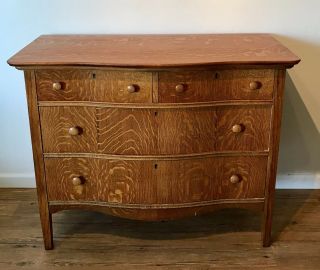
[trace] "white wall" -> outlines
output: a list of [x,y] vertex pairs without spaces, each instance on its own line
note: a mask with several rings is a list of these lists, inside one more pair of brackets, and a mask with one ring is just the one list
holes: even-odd
[[0,105],[0,186],[34,186],[32,157],[23,79],[23,73],[8,66],[5,61],[13,54],[41,34],[72,33],[207,33],[234,32],[261,32],[274,33],[277,38],[303,59],[299,65],[289,72],[290,76],[287,81],[286,94],[280,152],[278,187],[292,187],[297,188],[320,187],[320,114],[317,107],[320,102],[320,77],[318,64],[320,59],[320,0],[314,0],[208,0],[54,0],[2,0],[0,12],[0,84],[1,88]]

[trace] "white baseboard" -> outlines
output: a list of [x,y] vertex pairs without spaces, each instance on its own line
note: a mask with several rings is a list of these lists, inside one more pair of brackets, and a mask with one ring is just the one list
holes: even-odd
[[320,173],[296,173],[292,174],[279,174],[277,177],[276,189],[320,189]]
[[0,173],[0,188],[35,188],[36,186],[35,178],[34,174],[30,173],[31,174],[21,173],[15,173],[17,174],[11,173]]
[[[293,174],[279,174],[277,177],[277,181],[276,188],[279,189],[320,189],[320,173],[315,174],[309,173],[297,173]],[[11,174],[13,173],[8,174],[0,173],[0,188],[34,188],[36,184],[34,174]]]

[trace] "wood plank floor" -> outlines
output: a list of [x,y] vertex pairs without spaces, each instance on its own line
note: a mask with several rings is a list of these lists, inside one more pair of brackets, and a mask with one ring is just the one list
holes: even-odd
[[35,189],[0,189],[0,270],[23,269],[62,269],[92,270],[101,269],[125,270],[152,269],[193,269],[197,270],[214,269],[320,269],[320,190],[277,190],[276,195],[276,202],[273,232],[275,241],[270,248],[262,248],[260,241],[260,214],[237,209],[228,209],[219,211],[206,216],[193,218],[170,222],[152,223],[133,221],[107,216],[99,213],[75,211],[67,211],[54,214],[53,221],[55,250],[45,251],[43,247],[36,198]]

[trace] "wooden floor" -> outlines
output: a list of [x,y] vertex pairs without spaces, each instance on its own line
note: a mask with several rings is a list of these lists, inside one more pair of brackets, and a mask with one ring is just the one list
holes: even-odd
[[205,216],[170,222],[153,223],[133,221],[107,216],[99,213],[75,211],[67,211],[58,213],[53,216],[55,250],[45,251],[43,247],[36,198],[35,189],[0,189],[0,270],[21,269],[62,269],[92,270],[99,269],[147,269],[194,269],[198,270],[213,269],[320,269],[320,190],[278,190],[276,194],[276,204],[273,230],[275,243],[269,248],[262,248],[260,242],[260,214],[237,209],[227,209]]

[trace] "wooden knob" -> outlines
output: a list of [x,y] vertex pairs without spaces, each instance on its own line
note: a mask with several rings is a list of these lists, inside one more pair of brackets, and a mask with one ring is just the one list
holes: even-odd
[[82,180],[81,177],[73,177],[72,179],[72,183],[74,186],[78,186],[82,184]]
[[175,90],[177,93],[181,93],[185,91],[185,86],[182,84],[178,84],[177,86],[176,84]]
[[237,133],[239,133],[243,131],[243,129],[242,125],[238,124],[234,125],[232,127],[232,132]]
[[71,136],[75,136],[80,134],[81,133],[81,129],[78,127],[73,127],[69,128],[69,131],[68,131]]
[[136,88],[135,85],[128,85],[127,87],[127,91],[130,93],[132,93],[136,92]]
[[254,82],[250,82],[249,86],[251,90],[256,90],[262,87],[260,86],[262,85],[261,82],[257,81],[252,81]]
[[235,174],[230,177],[230,182],[234,184],[241,182],[240,181],[240,177],[237,175]]
[[62,88],[62,86],[60,82],[54,82],[52,85],[53,90],[61,90]]

